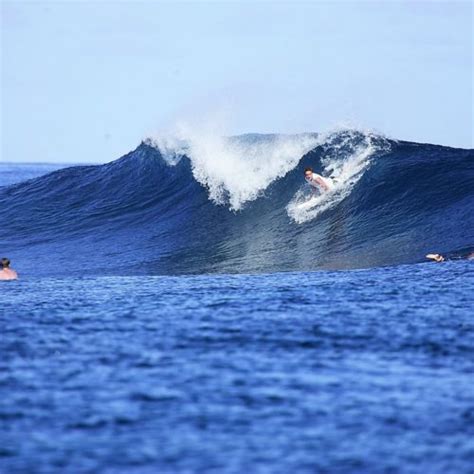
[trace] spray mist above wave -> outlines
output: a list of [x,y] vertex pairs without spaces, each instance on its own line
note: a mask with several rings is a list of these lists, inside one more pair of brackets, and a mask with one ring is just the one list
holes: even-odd
[[321,174],[332,177],[334,184],[334,188],[328,192],[316,195],[312,194],[312,190],[308,190],[309,185],[304,184],[299,188],[286,208],[288,214],[296,223],[300,224],[314,219],[323,212],[336,206],[350,194],[355,185],[360,179],[371,164],[371,158],[377,153],[387,153],[390,149],[390,143],[384,137],[368,132],[363,133],[353,130],[346,130],[342,132],[335,132],[325,136],[319,146],[322,150],[321,165]]
[[194,132],[188,129],[179,134],[156,137],[148,140],[148,143],[156,147],[170,165],[175,165],[184,156],[189,157],[194,178],[207,189],[211,200],[218,204],[227,205],[234,211],[241,210],[246,203],[257,199],[272,182],[284,176],[298,164],[302,156],[319,144],[318,135],[309,133],[293,135],[261,134],[251,134],[229,137],[223,137],[210,134]]

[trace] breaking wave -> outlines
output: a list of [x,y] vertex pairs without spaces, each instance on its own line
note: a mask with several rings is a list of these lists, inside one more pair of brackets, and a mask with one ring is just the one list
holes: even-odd
[[[172,274],[218,272],[262,272],[360,268],[422,261],[428,251],[459,256],[473,249],[474,235],[474,151],[391,140],[373,133],[344,129],[327,135],[311,134],[288,135],[256,134],[222,138],[188,131],[179,135],[156,137],[144,141],[134,151],[111,163],[62,169],[41,177],[0,188],[0,237],[4,251],[25,273],[49,275],[90,273],[97,274]],[[320,174],[333,177],[336,187],[330,192],[316,197],[305,188],[302,170],[311,165]]]

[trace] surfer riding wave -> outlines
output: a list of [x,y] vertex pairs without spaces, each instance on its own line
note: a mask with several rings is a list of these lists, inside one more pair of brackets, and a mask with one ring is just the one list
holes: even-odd
[[331,191],[334,187],[334,182],[332,178],[326,178],[316,173],[314,173],[312,167],[307,167],[304,171],[305,180],[309,185],[313,187],[313,189],[318,191],[323,192]]

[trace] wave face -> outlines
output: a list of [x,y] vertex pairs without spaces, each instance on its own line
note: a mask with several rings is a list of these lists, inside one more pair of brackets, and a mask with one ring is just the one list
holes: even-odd
[[[0,189],[0,237],[3,251],[23,273],[43,275],[114,274],[171,274],[271,272],[361,268],[419,262],[430,252],[461,256],[474,249],[474,151],[390,140],[370,133],[343,130],[326,136],[313,134],[291,135],[245,135],[227,138],[154,139],[143,142],[134,151],[111,163],[62,169],[44,176]],[[303,170],[306,166],[335,179],[335,189],[324,196],[314,196],[304,185]]]

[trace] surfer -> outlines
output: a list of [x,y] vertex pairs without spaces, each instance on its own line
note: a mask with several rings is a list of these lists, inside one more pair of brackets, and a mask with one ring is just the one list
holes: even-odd
[[321,191],[326,192],[332,189],[334,185],[331,178],[325,178],[318,174],[313,172],[313,168],[307,167],[304,171],[305,180],[315,189]]
[[18,278],[16,271],[10,268],[10,260],[7,258],[2,258],[0,262],[2,267],[2,270],[0,270],[0,280],[14,280]]

